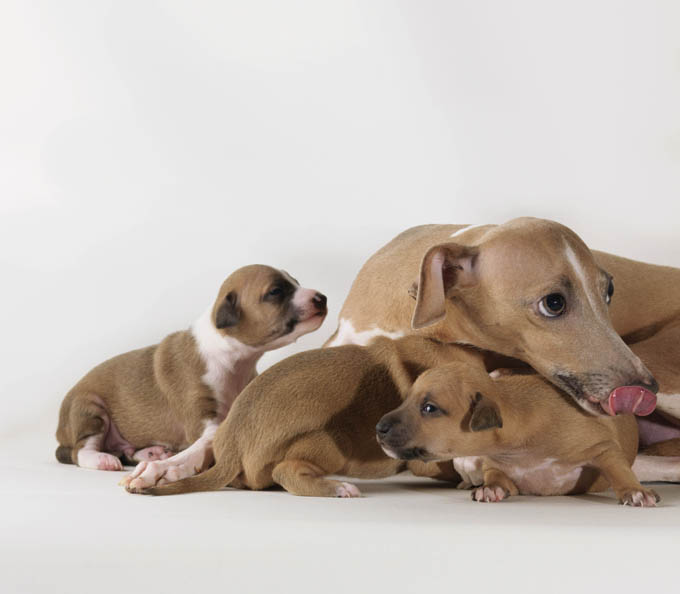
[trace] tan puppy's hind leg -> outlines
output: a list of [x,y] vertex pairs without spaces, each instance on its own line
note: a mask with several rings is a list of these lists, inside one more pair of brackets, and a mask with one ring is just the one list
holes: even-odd
[[323,478],[325,473],[321,468],[307,461],[293,459],[281,462],[273,469],[272,476],[274,481],[292,494],[303,496],[332,497],[360,497],[361,493],[357,487],[350,483]]
[[72,458],[77,465],[83,468],[119,471],[123,469],[122,463],[117,456],[103,451],[105,438],[109,430],[111,422],[109,416],[100,399],[96,395],[82,394],[77,394],[70,408],[69,418],[70,430],[76,441],[72,449]]
[[639,507],[655,507],[660,498],[656,492],[650,489],[646,489],[641,485],[622,452],[617,448],[610,448],[593,459],[593,464],[601,470],[609,482],[621,504]]
[[328,497],[360,497],[361,493],[354,484],[324,478],[327,474],[339,473],[346,467],[348,460],[341,452],[333,439],[325,432],[321,430],[306,435],[293,443],[286,453],[285,459],[276,466],[272,472],[272,480],[294,495]]
[[512,495],[515,496],[519,494],[519,490],[512,480],[503,472],[495,468],[485,468],[484,473],[484,485],[473,489],[471,495],[473,501],[482,502],[498,502]]
[[101,470],[109,470],[118,471],[123,470],[122,462],[119,458],[109,453],[102,452],[101,449],[104,438],[104,435],[99,435],[91,436],[79,442],[73,450],[77,451],[76,457],[78,466],[85,468]]

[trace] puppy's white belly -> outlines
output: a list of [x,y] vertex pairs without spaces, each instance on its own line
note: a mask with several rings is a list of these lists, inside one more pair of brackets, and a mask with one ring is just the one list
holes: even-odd
[[372,339],[378,336],[384,336],[393,339],[401,338],[405,334],[400,331],[390,332],[377,327],[363,331],[357,331],[350,320],[341,318],[339,322],[336,338],[328,345],[330,347],[348,344],[354,344],[362,346],[368,345]]
[[498,464],[494,461],[493,466],[504,472],[516,485],[522,495],[561,495],[571,493],[575,488],[585,467],[561,463],[552,457],[530,464]]

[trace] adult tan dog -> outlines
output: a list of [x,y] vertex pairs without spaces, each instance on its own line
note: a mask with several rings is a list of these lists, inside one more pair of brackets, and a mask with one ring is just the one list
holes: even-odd
[[[325,478],[331,474],[362,478],[378,478],[392,475],[406,468],[407,463],[385,456],[375,439],[375,425],[383,414],[399,405],[420,372],[455,359],[477,369],[480,375],[487,377],[480,352],[415,336],[394,341],[381,337],[367,347],[349,345],[332,349],[317,349],[296,354],[267,369],[246,387],[217,431],[214,442],[215,465],[201,474],[176,482],[147,489],[137,489],[131,484],[127,490],[160,495],[219,489],[227,485],[239,488],[264,489],[276,483],[295,495],[340,497],[355,497],[361,495],[354,484]],[[458,482],[460,478],[453,470],[451,463],[430,464],[414,461],[407,466],[416,474]]]
[[[662,321],[671,314],[671,303],[661,287],[673,280],[680,295],[680,271],[636,263],[606,254],[593,254],[573,231],[555,222],[522,217],[502,225],[467,226],[427,225],[406,230],[372,256],[361,269],[340,312],[338,329],[327,343],[328,347],[348,343],[366,344],[376,334],[396,337],[414,332],[440,340],[471,345],[524,361],[594,414],[630,412],[645,416],[654,409],[657,384],[651,373],[620,337],[643,339],[666,328]],[[640,290],[641,279],[655,291]],[[612,301],[615,277],[618,296]]]
[[73,387],[62,402],[57,433],[59,444],[55,455],[59,461],[93,469],[122,470],[121,456],[140,462],[134,472],[123,480],[123,484],[141,487],[174,480],[190,475],[212,462],[212,437],[239,393],[256,374],[255,365],[264,352],[289,344],[302,335],[318,328],[326,316],[326,297],[314,290],[303,288],[285,272],[267,266],[251,265],[237,270],[224,281],[213,304],[189,329],[168,335],[160,344],[119,355],[97,366]]
[[652,508],[660,498],[654,491],[643,488],[630,467],[637,451],[637,424],[632,414],[610,417],[594,416],[582,410],[540,376],[506,376],[493,381],[484,371],[455,362],[426,371],[415,382],[407,398],[400,407],[382,417],[376,428],[378,440],[386,453],[396,459],[432,461],[477,455],[483,456],[483,484],[472,492],[473,500],[490,502],[499,501],[511,495],[559,495],[602,491],[611,485],[621,504]]

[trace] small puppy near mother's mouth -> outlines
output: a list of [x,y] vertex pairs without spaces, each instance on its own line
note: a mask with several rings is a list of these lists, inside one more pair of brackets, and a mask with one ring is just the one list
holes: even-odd
[[137,468],[121,482],[126,486],[142,488],[188,476],[212,463],[212,437],[237,396],[256,373],[255,365],[264,352],[292,343],[302,335],[317,329],[322,323],[327,312],[325,296],[315,290],[303,288],[286,272],[262,265],[250,265],[237,270],[224,281],[215,301],[190,329],[170,334],[160,344],[119,355],[95,367],[69,391],[62,404],[57,432],[58,447],[55,455],[61,463],[72,463],[87,468],[105,470],[122,470],[121,457],[139,462]]
[[472,492],[475,501],[499,501],[511,495],[523,494],[544,495],[572,494],[602,491],[611,485],[619,501],[625,505],[646,507],[655,506],[660,497],[653,491],[642,487],[630,468],[637,451],[638,438],[635,418],[630,414],[606,418],[589,415],[541,377],[508,375],[493,380],[479,370],[454,362],[425,372],[415,382],[408,396],[400,407],[382,417],[376,428],[378,441],[387,454],[398,459],[430,461],[482,455],[483,484]]

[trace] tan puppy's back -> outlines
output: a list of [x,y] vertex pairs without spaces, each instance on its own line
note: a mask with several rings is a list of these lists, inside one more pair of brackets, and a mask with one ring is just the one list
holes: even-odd
[[[319,478],[328,473],[361,478],[377,478],[391,475],[406,467],[406,463],[385,457],[375,438],[375,424],[384,413],[397,406],[417,376],[426,369],[454,357],[483,368],[480,354],[451,345],[445,345],[420,337],[412,336],[395,341],[380,337],[367,347],[352,345],[303,352],[281,361],[253,380],[243,392],[218,430],[214,440],[215,466],[201,475],[145,491],[157,495],[216,489],[228,485],[261,489],[280,481],[274,479],[277,467],[287,460],[307,463],[317,470]],[[440,472],[439,465],[422,466],[422,475],[453,479],[455,472]]]
[[[190,405],[189,396],[196,393],[200,386],[191,384],[191,379],[200,378],[205,368],[197,355],[193,338],[188,331],[180,331],[169,335],[159,344],[134,350],[108,359],[91,370],[71,389],[65,398],[60,414],[57,437],[60,443],[74,443],[76,436],[66,435],[73,425],[64,421],[67,417],[78,413],[77,407],[82,406],[78,394],[89,393],[98,399],[108,403],[115,398],[116,407],[107,407],[107,411],[118,430],[132,443],[164,443],[176,451],[187,446],[187,437],[181,421],[168,404],[167,393],[175,397],[181,403],[183,399]],[[187,368],[192,368],[193,373],[186,373]]]
[[[219,430],[215,443],[216,457],[220,457],[223,440],[230,441],[228,434],[238,442],[246,478],[252,488],[260,488],[262,478],[257,476],[260,469],[280,462],[285,456],[290,442],[303,435],[324,432],[342,453],[361,465],[373,462],[382,463],[386,460],[374,437],[375,422],[385,410],[400,403],[400,388],[395,381],[395,375],[401,372],[396,350],[390,341],[384,340],[370,349],[352,345],[330,349],[319,349],[293,355],[254,380],[237,401],[225,422],[226,427]],[[349,469],[344,467],[337,472],[349,473]],[[370,392],[371,398],[363,397]]]

